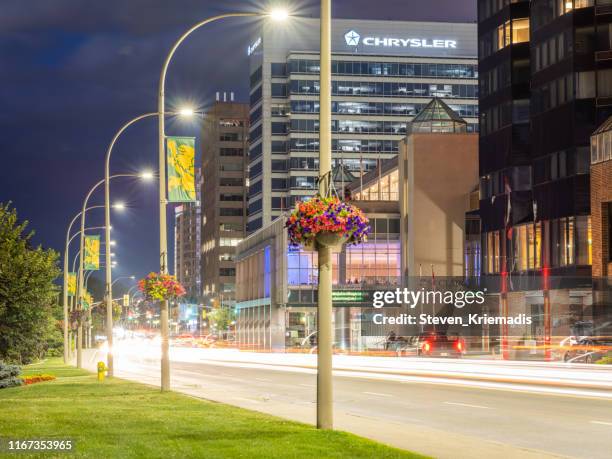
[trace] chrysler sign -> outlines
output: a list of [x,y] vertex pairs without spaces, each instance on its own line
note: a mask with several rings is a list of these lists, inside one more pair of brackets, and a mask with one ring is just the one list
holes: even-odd
[[457,49],[457,40],[439,39],[409,38],[373,37],[375,36],[370,36],[362,38],[354,29],[345,34],[345,39],[348,46],[358,46],[361,42],[364,46],[387,47],[423,48],[436,48]]

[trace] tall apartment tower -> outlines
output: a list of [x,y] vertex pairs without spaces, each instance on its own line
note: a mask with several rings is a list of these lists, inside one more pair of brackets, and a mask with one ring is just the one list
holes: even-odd
[[201,259],[200,253],[201,239],[201,194],[202,176],[200,167],[195,169],[196,191],[196,202],[190,203],[184,203],[175,207],[175,269],[174,271],[178,281],[184,286],[187,292],[187,296],[195,300],[201,295],[201,267],[200,263]]
[[612,0],[478,0],[478,24],[480,87],[480,212],[482,236],[482,273],[493,274],[505,272],[536,273],[546,267],[552,275],[590,276],[592,260],[589,185],[589,136],[612,112]]
[[[478,127],[478,79],[476,33],[476,24],[459,23],[352,20],[336,19],[332,25],[332,112],[332,151],[334,175],[357,178],[376,168],[381,163],[398,155],[400,142],[405,138],[407,122],[411,120],[435,97],[442,99],[467,122],[467,130],[474,133]],[[296,201],[311,197],[317,190],[319,145],[319,19],[298,18],[290,24],[264,23],[253,37],[247,51],[250,59],[250,175],[248,233],[264,227],[294,205]]]
[[234,103],[232,94],[229,101],[217,101],[210,109],[204,117],[202,132],[202,173],[204,178],[202,189],[202,286],[204,294],[230,307],[235,303],[235,270],[234,255],[236,245],[244,238],[246,230],[246,206],[248,187],[248,162],[249,105]]

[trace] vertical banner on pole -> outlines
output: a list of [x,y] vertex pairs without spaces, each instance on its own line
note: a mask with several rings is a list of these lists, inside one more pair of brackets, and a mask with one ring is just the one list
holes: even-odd
[[191,137],[166,137],[167,157],[167,184],[168,202],[196,202],[195,177],[195,138]]
[[67,282],[67,296],[72,297],[76,295],[77,286],[76,277],[76,273],[68,273]]
[[85,236],[84,243],[84,248],[85,252],[84,257],[84,270],[99,270],[100,266],[100,235],[93,235],[91,236]]

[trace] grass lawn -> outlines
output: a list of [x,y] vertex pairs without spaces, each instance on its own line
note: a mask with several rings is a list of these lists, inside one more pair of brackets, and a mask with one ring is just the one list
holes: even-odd
[[[199,400],[175,393],[162,393],[157,389],[128,381],[113,379],[100,384],[91,373],[63,365],[60,358],[25,367],[24,374],[48,373],[59,377],[55,381],[14,388],[0,390],[0,438],[49,439],[71,438],[76,444],[76,454],[65,453],[64,457],[119,458],[183,457],[213,458],[414,458],[419,456],[389,447],[343,432],[317,430],[311,426],[284,420],[270,416],[217,403]],[[36,457],[60,457],[61,454],[44,453]],[[33,457],[16,453],[8,457]]]

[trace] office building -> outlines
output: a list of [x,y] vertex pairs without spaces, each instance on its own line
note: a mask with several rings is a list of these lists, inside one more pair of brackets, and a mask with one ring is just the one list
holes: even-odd
[[[464,213],[469,210],[469,197],[478,179],[478,134],[468,132],[468,123],[436,97],[408,125],[408,135],[400,142],[399,155],[384,162],[345,187],[353,201],[369,217],[372,230],[367,242],[354,246],[344,246],[340,252],[333,254],[332,266],[335,341],[337,348],[348,351],[382,350],[385,336],[392,330],[397,334],[412,335],[423,330],[418,327],[402,327],[374,324],[370,317],[377,311],[372,308],[373,291],[393,289],[407,285],[408,276],[431,286],[432,275],[442,278],[452,276],[462,277],[464,272],[463,253]],[[317,294],[317,253],[289,246],[284,216],[246,238],[238,247],[237,259],[238,301],[237,337],[240,345],[246,348],[279,349],[299,348],[310,349],[315,341]],[[478,346],[482,342],[481,329],[473,330]],[[398,314],[398,308],[391,308],[384,313],[391,315]]]
[[612,112],[611,5],[609,0],[564,0],[502,1],[480,0],[478,4],[479,23],[480,117],[480,171],[483,272],[490,274],[509,272],[537,275],[546,267],[553,276],[590,277],[592,260],[590,203],[589,147],[590,135]]
[[[478,84],[476,32],[475,24],[382,21],[334,20],[332,28],[333,164],[341,176],[357,178],[373,169],[382,162],[398,155],[400,141],[406,136],[406,123],[419,113],[434,97],[439,97],[467,121],[466,130],[475,132],[478,127]],[[250,233],[266,226],[300,199],[314,194],[318,174],[319,88],[319,22],[315,19],[296,18],[290,24],[264,23],[248,47],[250,58],[250,179],[248,229]]]
[[185,287],[187,293],[187,297],[194,300],[200,297],[201,293],[201,267],[200,263],[201,259],[200,251],[201,239],[201,195],[200,191],[202,183],[202,176],[200,167],[195,169],[196,193],[196,202],[190,203],[184,203],[175,207],[175,220],[174,224],[175,236],[175,255],[174,259],[175,263],[174,271],[178,281]]
[[[481,229],[482,274],[499,280],[496,286],[490,284],[499,294],[499,314],[505,317],[524,312],[533,318],[532,326],[511,326],[501,330],[500,340],[504,358],[555,359],[559,344],[567,336],[582,336],[600,332],[607,321],[604,309],[595,304],[592,275],[598,272],[594,267],[589,148],[591,135],[612,113],[612,13],[610,0],[478,0],[479,71],[480,79],[480,199],[478,213]],[[474,230],[468,236],[473,240]]]
[[234,102],[230,96],[230,101],[218,101],[209,109],[204,118],[202,132],[202,173],[204,178],[202,190],[202,288],[204,295],[216,301],[217,305],[232,306],[235,300],[235,266],[234,259],[235,247],[244,237],[246,229],[248,130],[248,105]]

